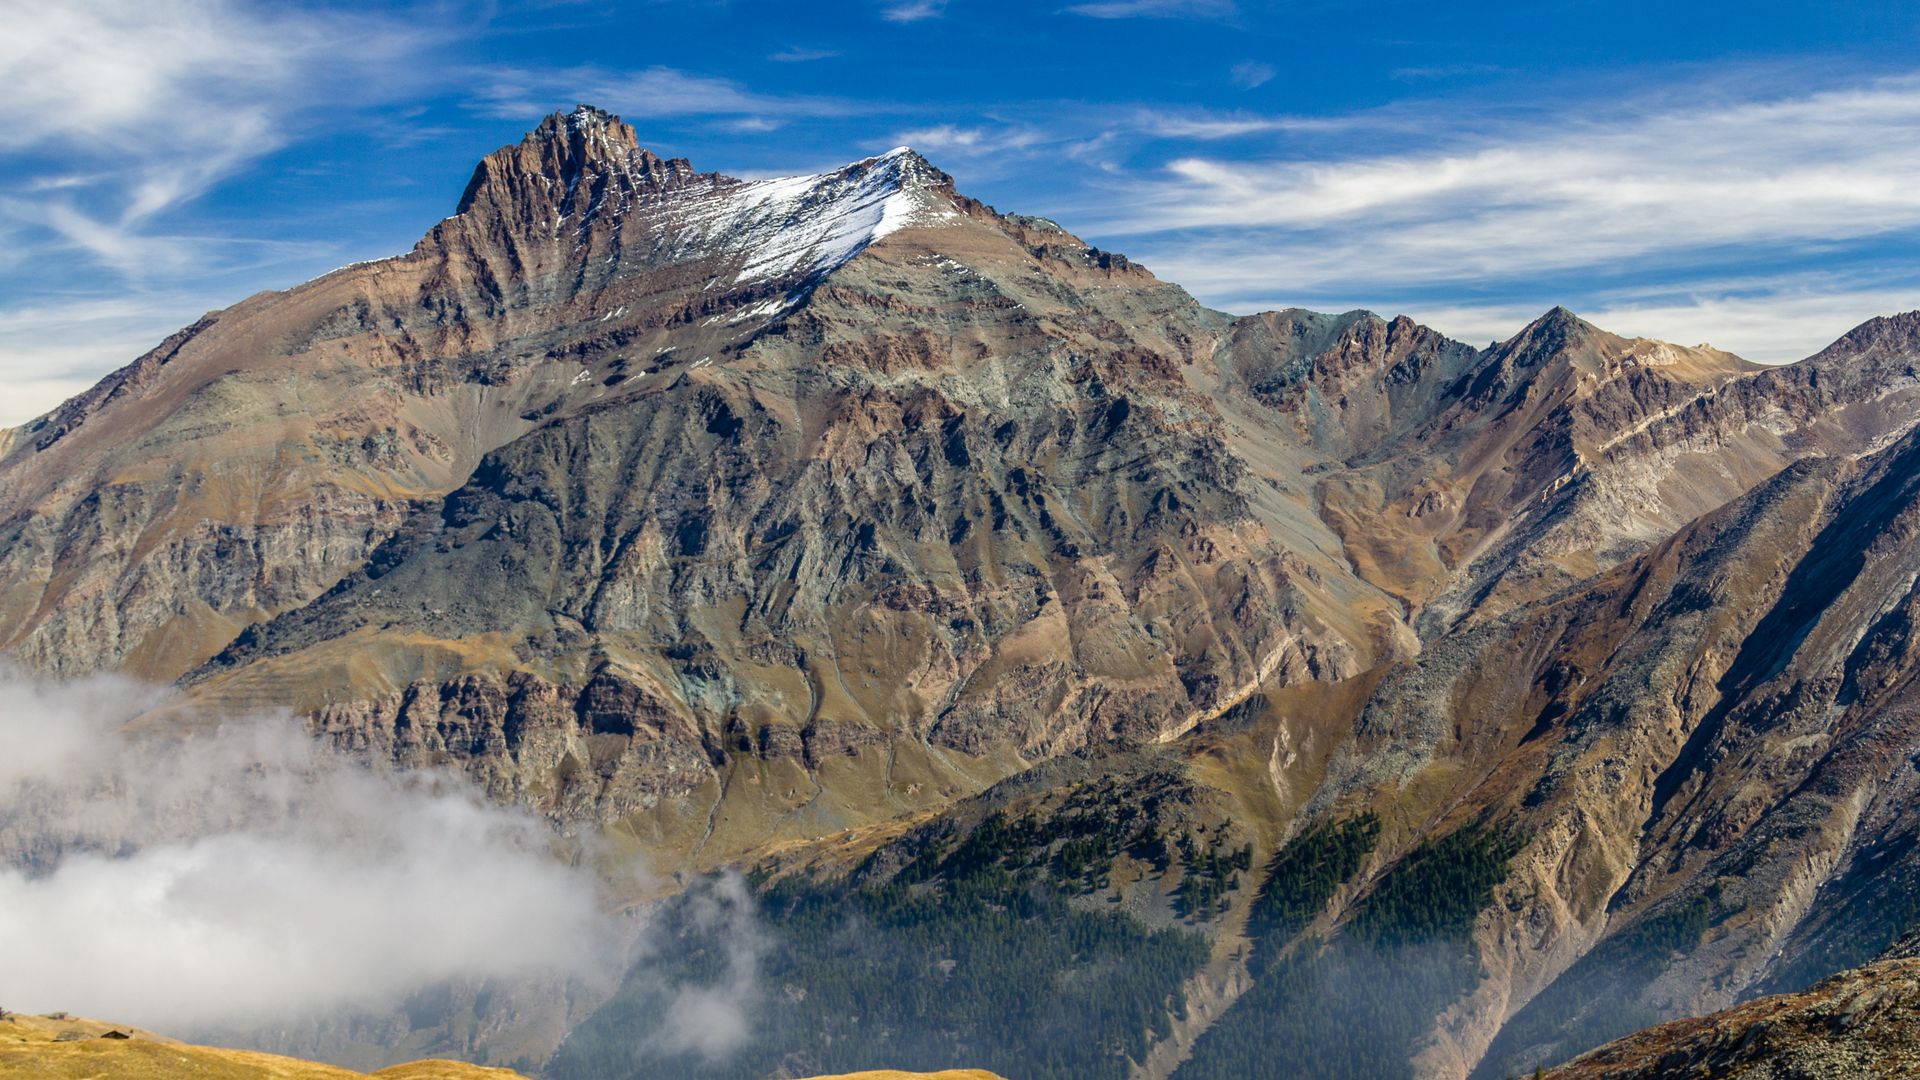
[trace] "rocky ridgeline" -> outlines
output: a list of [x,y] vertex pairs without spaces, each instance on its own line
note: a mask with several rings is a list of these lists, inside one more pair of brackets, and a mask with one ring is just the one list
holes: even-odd
[[[0,436],[0,649],[48,675],[117,670],[183,686],[183,709],[290,708],[335,744],[402,766],[450,765],[571,829],[621,825],[674,869],[699,869],[951,807],[1014,775],[1030,786],[1150,753],[1177,755],[1265,859],[1309,823],[1372,809],[1387,825],[1313,923],[1335,934],[1397,866],[1470,823],[1520,843],[1467,935],[1477,967],[1469,990],[1421,1019],[1420,1076],[1531,1070],[1646,1022],[1798,985],[1871,956],[1914,920],[1912,642],[1920,313],[1874,320],[1800,364],[1767,370],[1716,350],[1617,337],[1556,308],[1505,342],[1477,350],[1403,318],[1283,311],[1234,319],[1042,219],[994,212],[905,148],[814,176],[744,181],[650,154],[617,118],[583,105],[483,159],[454,211],[410,251],[216,311],[48,416]],[[1244,959],[1219,959],[1201,998],[1221,1018],[1254,982]],[[1205,1024],[1183,1023],[1148,1072],[1175,1070]]]

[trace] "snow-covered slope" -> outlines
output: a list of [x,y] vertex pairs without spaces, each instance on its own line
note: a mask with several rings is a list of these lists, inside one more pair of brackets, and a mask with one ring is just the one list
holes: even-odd
[[933,184],[939,175],[912,149],[901,147],[830,173],[744,182],[716,189],[705,196],[690,198],[682,224],[687,237],[704,236],[708,241],[745,254],[747,260],[736,280],[742,282],[824,272],[843,264],[873,242],[908,225],[956,215],[935,194]]
[[641,241],[652,262],[680,262],[719,256],[737,264],[732,285],[815,277],[845,263],[878,239],[911,224],[953,218],[950,179],[909,148],[901,147],[827,173],[749,180],[695,171],[685,160],[661,158],[638,145],[633,129],[606,112],[584,105],[564,117],[554,116],[517,147],[505,148],[483,162],[461,203],[460,214],[504,215],[513,229],[553,238],[573,235],[584,244],[595,227],[630,230],[638,223],[645,240],[627,233],[626,246]]

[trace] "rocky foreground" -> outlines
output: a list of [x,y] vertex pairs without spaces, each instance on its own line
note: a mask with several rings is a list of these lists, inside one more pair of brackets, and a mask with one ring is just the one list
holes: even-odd
[[1834,976],[1805,991],[1756,1000],[1710,1016],[1667,1023],[1609,1044],[1547,1074],[1550,1080],[1654,1080],[1658,1078],[1739,1077],[1743,1080],[1840,1080],[1920,1077],[1920,959],[1893,959]]

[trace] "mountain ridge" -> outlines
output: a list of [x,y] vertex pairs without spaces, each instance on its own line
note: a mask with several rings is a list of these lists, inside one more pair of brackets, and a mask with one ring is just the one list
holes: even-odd
[[[1213,909],[1222,852],[1246,845],[1249,877],[1317,822],[1378,814],[1375,844],[1308,922],[1337,938],[1456,836],[1475,859],[1517,843],[1461,939],[1476,964],[1470,989],[1432,1013],[1410,1053],[1422,1077],[1540,1064],[1641,1019],[1729,1004],[1731,995],[1831,971],[1899,928],[1860,921],[1906,873],[1899,764],[1910,618],[1902,590],[1920,387],[1920,312],[1872,319],[1800,363],[1768,369],[1715,350],[1612,335],[1557,306],[1505,341],[1477,350],[1403,317],[1282,311],[1232,317],[1044,220],[992,210],[905,148],[814,176],[742,181],[653,154],[612,114],[583,105],[480,160],[457,206],[410,251],[216,311],[49,414],[0,437],[0,649],[46,676],[114,669],[180,686],[174,714],[282,707],[337,747],[397,767],[451,767],[570,830],[613,830],[681,875],[737,863],[905,866],[1009,805],[1090,827],[1075,793],[1155,762],[1169,829],[1206,830],[1213,847],[1135,859],[1116,904],[1209,933],[1216,953],[1189,988],[1228,1032],[1235,1001],[1258,990],[1253,923]],[[1226,1037],[1186,1030],[1149,1056],[1159,1077]]]

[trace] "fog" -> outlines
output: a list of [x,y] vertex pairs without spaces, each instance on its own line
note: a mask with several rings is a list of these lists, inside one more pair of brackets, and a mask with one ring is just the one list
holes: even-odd
[[551,831],[529,815],[484,802],[464,780],[450,775],[382,773],[324,748],[286,715],[205,721],[189,734],[130,734],[122,727],[156,703],[157,691],[105,676],[52,687],[0,670],[0,1006],[32,1012],[63,1010],[164,1030],[261,1025],[392,1006],[418,990],[450,980],[597,974],[617,978],[622,962],[618,919],[606,914],[599,880],[555,856]]
[[667,991],[670,995],[659,1028],[648,1036],[653,1048],[668,1055],[693,1053],[709,1061],[726,1058],[747,1041],[751,1034],[750,1019],[758,998],[760,964],[769,944],[760,929],[754,900],[743,878],[735,873],[701,882],[687,893],[690,930],[719,944],[726,963],[718,978],[709,985],[675,984]]

